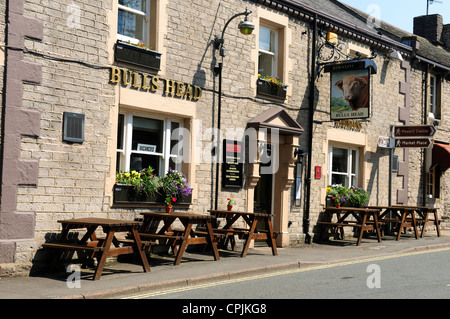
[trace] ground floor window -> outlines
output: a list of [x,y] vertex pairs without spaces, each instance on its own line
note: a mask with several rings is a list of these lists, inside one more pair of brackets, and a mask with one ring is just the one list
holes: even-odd
[[170,168],[181,171],[181,161],[183,148],[181,134],[183,123],[181,119],[144,115],[146,114],[128,113],[119,113],[118,124],[117,149],[117,159],[116,170],[129,171],[134,170],[138,171],[144,168],[152,167],[156,175],[163,176]]
[[329,157],[330,161],[329,170],[329,185],[337,184],[341,184],[348,187],[353,186],[358,187],[358,174],[359,152],[358,150],[353,148],[335,147],[330,147],[330,151]]
[[430,198],[440,198],[440,183],[441,171],[439,167],[440,166],[436,166],[432,168],[431,168],[429,172],[427,174],[427,196]]

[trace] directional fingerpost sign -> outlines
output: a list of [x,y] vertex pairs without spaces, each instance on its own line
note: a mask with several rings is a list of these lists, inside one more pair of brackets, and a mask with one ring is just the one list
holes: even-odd
[[399,148],[427,148],[431,146],[432,142],[430,138],[436,133],[436,131],[433,125],[420,125],[416,126],[412,125],[407,125],[403,126],[393,126],[394,147]]
[[436,131],[433,125],[408,126],[406,125],[404,126],[394,126],[393,135],[395,137],[432,137],[435,133]]
[[428,148],[432,143],[430,139],[428,138],[409,138],[405,139],[394,139],[394,144],[396,148]]

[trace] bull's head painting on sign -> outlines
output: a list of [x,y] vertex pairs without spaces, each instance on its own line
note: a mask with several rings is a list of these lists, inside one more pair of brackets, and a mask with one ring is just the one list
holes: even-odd
[[330,110],[331,120],[356,119],[364,119],[370,117],[370,86],[371,74],[377,74],[377,65],[370,59],[354,59],[356,60],[341,61],[324,64],[324,70],[331,73],[330,94]]
[[368,69],[362,69],[360,70],[355,70],[335,72],[331,72],[331,96],[330,100],[331,108],[331,118],[332,120],[368,118],[370,114],[370,75]]

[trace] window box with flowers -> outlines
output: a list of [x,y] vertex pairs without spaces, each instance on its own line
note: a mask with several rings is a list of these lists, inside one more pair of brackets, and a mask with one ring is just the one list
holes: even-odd
[[351,207],[355,207],[362,208],[367,206],[368,200],[368,193],[363,189],[355,186],[347,187],[338,184],[334,185],[327,186],[327,203],[331,203],[327,206],[338,206]]
[[257,94],[259,95],[271,97],[279,99],[285,100],[286,98],[287,85],[283,84],[278,77],[274,78],[270,76],[264,76],[258,75],[257,86]]
[[140,43],[134,44],[130,42],[126,42],[118,40],[115,46],[115,57],[116,61],[124,62],[152,69],[158,71],[160,70],[161,58],[161,53],[152,50],[146,47],[144,43]]
[[153,173],[153,169],[150,167],[140,171],[120,172],[116,174],[116,183],[114,187],[114,204],[156,204],[160,205],[164,204],[168,196],[175,199],[176,204],[192,204],[192,190],[189,186],[183,173],[176,171],[170,169],[165,177],[158,177]]
[[153,173],[153,169],[150,167],[139,171],[135,171],[125,172],[121,171],[116,174],[116,182],[114,186],[114,203],[118,204],[123,203],[157,203],[161,199],[158,191],[160,187],[160,179]]

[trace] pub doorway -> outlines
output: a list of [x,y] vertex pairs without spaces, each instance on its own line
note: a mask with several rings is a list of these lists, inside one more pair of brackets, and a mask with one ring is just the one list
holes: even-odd
[[[255,188],[254,197],[254,212],[256,213],[273,214],[273,207],[274,199],[273,201],[274,173],[268,173],[268,168],[271,167],[271,145],[267,144],[263,151],[261,159],[261,163],[259,169],[259,174],[260,178]],[[268,228],[267,224],[260,221],[257,225],[257,229],[262,230],[267,230]],[[258,245],[258,242],[264,242],[264,245],[266,245],[264,240],[255,240],[255,245]]]

